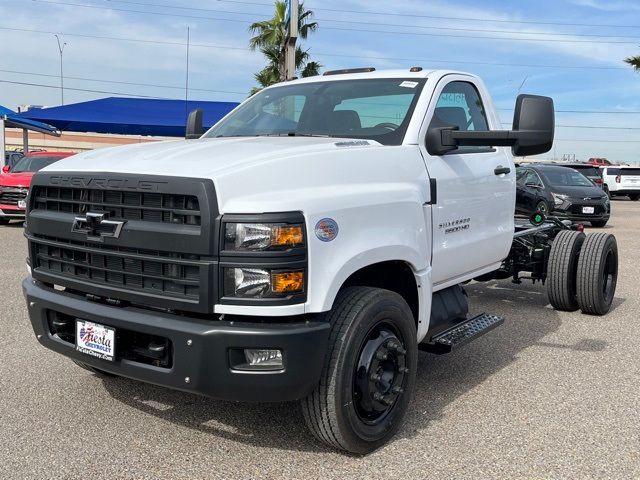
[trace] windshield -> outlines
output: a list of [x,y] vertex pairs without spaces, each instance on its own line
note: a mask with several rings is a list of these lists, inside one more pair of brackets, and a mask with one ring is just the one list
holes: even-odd
[[11,173],[29,172],[36,172],[45,167],[65,157],[57,156],[35,156],[31,157],[27,156],[21,159],[15,166],[11,171]]
[[580,166],[576,167],[571,167],[573,168],[586,176],[600,176],[600,173],[598,168],[589,166]]
[[579,172],[575,170],[567,168],[562,168],[564,169],[545,170],[544,173],[551,185],[556,186],[593,187],[594,185],[589,179]]
[[386,145],[400,145],[402,141],[424,83],[426,79],[362,79],[328,81],[285,85],[263,91],[255,95],[206,133],[203,138],[250,136],[322,136],[344,138],[371,139]]

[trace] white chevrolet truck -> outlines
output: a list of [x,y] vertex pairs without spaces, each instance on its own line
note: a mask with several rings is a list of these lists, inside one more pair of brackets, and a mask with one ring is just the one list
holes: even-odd
[[[222,399],[242,401],[298,401],[310,430],[319,440],[352,453],[367,453],[388,441],[402,424],[414,387],[419,349],[442,355],[503,323],[499,315],[468,316],[465,282],[512,278],[545,282],[554,308],[601,315],[608,312],[615,292],[618,263],[615,237],[602,233],[585,235],[580,227],[538,214],[530,218],[515,217],[516,175],[513,156],[543,153],[552,148],[555,112],[550,98],[522,94],[516,101],[513,129],[504,131],[483,81],[468,73],[414,69],[385,71],[370,69],[345,70],[276,85],[252,96],[198,139],[127,146],[84,153],[58,162],[35,175],[29,198],[25,235],[28,240],[30,276],[22,284],[37,341],[100,375],[116,375]],[[199,129],[197,113],[190,118],[189,138]]]

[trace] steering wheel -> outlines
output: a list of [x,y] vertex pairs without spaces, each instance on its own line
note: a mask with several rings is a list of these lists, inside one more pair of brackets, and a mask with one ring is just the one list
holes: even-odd
[[399,128],[399,125],[389,122],[383,122],[374,126],[374,128],[385,128],[391,131],[394,131]]

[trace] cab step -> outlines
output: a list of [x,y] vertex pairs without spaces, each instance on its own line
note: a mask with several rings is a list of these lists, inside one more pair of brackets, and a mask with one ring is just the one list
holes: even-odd
[[454,349],[472,341],[504,323],[504,317],[497,316],[484,313],[463,321],[444,331],[432,337],[429,343],[421,343],[418,349],[437,354],[445,354],[450,352]]

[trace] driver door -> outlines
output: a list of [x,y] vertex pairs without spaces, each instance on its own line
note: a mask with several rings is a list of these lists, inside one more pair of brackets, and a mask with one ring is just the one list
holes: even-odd
[[461,130],[497,130],[501,128],[498,116],[484,108],[490,100],[485,88],[477,78],[460,75],[447,75],[440,80],[427,112],[427,116],[421,137],[421,149],[430,178],[437,186],[437,198],[435,204],[430,205],[432,216],[432,276],[435,288],[440,289],[458,283],[464,279],[496,269],[509,252],[514,232],[515,182],[515,167],[511,157],[504,148],[464,147],[440,156],[427,153],[425,139],[429,125],[442,124],[456,126]]

